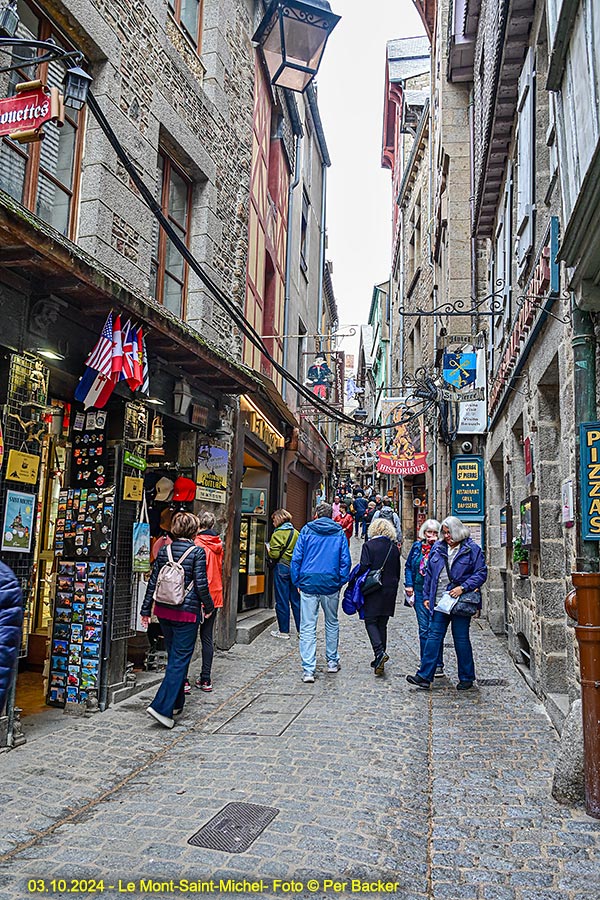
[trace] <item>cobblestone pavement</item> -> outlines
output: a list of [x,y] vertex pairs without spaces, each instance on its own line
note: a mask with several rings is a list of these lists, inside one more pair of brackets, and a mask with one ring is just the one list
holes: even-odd
[[[403,676],[417,667],[417,634],[414,613],[400,606],[389,635],[390,662],[382,679],[374,678],[363,624],[341,613],[341,672],[326,674],[323,632],[319,634],[318,676],[315,684],[302,684],[296,639],[283,643],[264,632],[253,644],[215,655],[213,694],[194,691],[176,727],[169,733],[143,713],[153,694],[138,695],[93,718],[57,728],[11,753],[0,755],[0,900],[22,900],[43,887],[48,895],[63,896],[70,892],[52,880],[64,879],[72,896],[90,894],[90,879],[104,879],[103,896],[166,897],[195,892],[181,881],[206,882],[203,892],[214,896],[327,898],[363,895],[421,900],[571,900],[600,897],[600,823],[551,799],[550,786],[558,739],[542,707],[523,682],[500,643],[482,621],[472,627],[480,687],[472,692],[457,693],[454,653],[447,649],[448,678],[438,679],[431,693],[410,687]],[[235,854],[189,846],[188,839],[231,800],[276,807],[280,813],[245,853]],[[296,882],[288,891],[275,880]]]

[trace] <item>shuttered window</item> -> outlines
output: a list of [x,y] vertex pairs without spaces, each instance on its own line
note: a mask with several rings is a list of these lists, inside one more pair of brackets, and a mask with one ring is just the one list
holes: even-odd
[[533,48],[530,46],[519,80],[518,112],[518,166],[517,189],[517,218],[516,229],[517,233],[516,252],[519,273],[523,270],[533,246],[534,236],[534,188],[535,166],[535,77]]
[[286,507],[291,514],[294,527],[299,530],[306,524],[307,518],[308,490],[308,483],[293,473],[289,473],[287,477],[287,490]]

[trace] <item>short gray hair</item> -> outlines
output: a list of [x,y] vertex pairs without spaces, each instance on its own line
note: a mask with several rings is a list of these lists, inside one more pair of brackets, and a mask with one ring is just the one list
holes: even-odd
[[204,510],[197,516],[199,529],[203,530],[212,529],[214,528],[216,520],[214,515],[211,511]]
[[387,537],[396,543],[397,537],[396,528],[390,520],[378,517],[379,518],[374,519],[368,529],[368,535],[369,539],[381,536]]
[[315,513],[315,518],[320,518],[325,517],[332,518],[332,505],[327,502],[321,502],[316,506]]
[[461,542],[469,537],[471,533],[469,528],[458,518],[454,516],[448,516],[442,521],[440,529],[446,527],[450,533],[453,541],[457,542]]
[[435,530],[439,535],[441,528],[439,521],[431,518],[424,521],[418,532],[418,539],[422,540],[426,537],[426,532],[430,530]]

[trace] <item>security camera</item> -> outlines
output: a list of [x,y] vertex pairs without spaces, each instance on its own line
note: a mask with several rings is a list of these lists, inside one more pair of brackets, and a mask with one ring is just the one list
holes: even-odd
[[473,448],[473,444],[469,441],[464,441],[461,445],[461,450],[464,454],[468,454],[472,452]]

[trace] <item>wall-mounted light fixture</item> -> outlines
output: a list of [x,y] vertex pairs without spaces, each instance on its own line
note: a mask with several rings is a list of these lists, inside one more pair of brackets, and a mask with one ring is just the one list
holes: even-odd
[[181,379],[176,384],[173,393],[173,410],[175,415],[187,416],[192,400],[192,393],[189,385],[185,379]]

